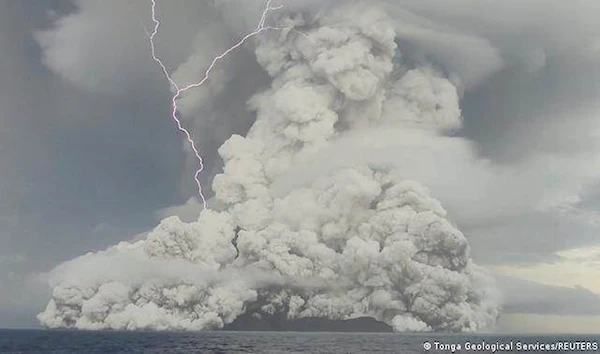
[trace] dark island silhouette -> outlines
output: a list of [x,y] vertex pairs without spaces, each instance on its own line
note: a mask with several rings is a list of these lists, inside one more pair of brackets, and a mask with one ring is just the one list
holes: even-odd
[[310,332],[393,332],[392,328],[386,324],[369,317],[363,317],[346,320],[334,320],[323,318],[304,318],[289,320],[285,314],[264,315],[259,318],[250,314],[243,314],[237,318],[231,323],[224,326],[222,330],[227,331],[287,331]]

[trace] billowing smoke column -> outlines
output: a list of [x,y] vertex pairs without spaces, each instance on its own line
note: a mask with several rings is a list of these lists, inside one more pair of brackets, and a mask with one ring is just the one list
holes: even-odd
[[256,50],[258,61],[273,79],[270,89],[254,96],[250,103],[258,117],[246,137],[234,135],[218,150],[225,163],[223,173],[214,178],[213,189],[222,211],[204,210],[196,222],[184,223],[174,216],[166,219],[144,239],[133,243],[123,242],[102,252],[88,254],[61,265],[50,274],[54,291],[45,311],[38,316],[43,326],[88,329],[154,329],[195,330],[220,328],[246,313],[256,317],[283,314],[290,319],[316,317],[340,320],[368,316],[387,323],[397,331],[475,331],[493,323],[498,312],[493,281],[471,262],[466,237],[446,219],[446,212],[420,183],[402,179],[402,173],[392,166],[368,165],[342,168],[283,193],[274,193],[270,186],[292,166],[314,158],[322,148],[335,143],[340,137],[363,128],[416,127],[441,133],[461,127],[456,87],[431,67],[404,68],[401,64],[393,28],[385,13],[370,3],[346,4],[309,20],[299,14],[280,18],[278,26],[287,28],[262,42]]

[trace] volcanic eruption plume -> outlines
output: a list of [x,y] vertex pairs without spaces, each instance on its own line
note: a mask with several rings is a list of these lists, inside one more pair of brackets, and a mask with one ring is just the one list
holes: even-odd
[[[38,316],[43,326],[88,329],[149,329],[194,330],[221,328],[243,314],[259,317],[281,314],[290,319],[313,317],[341,320],[367,316],[386,323],[398,331],[475,331],[494,322],[499,310],[493,280],[470,260],[467,238],[446,218],[446,211],[421,183],[404,178],[402,169],[391,164],[357,158],[356,163],[335,168],[313,179],[287,173],[290,169],[319,157],[319,153],[344,138],[366,131],[417,129],[425,138],[461,128],[459,97],[456,87],[435,67],[425,64],[410,67],[402,61],[402,48],[397,48],[395,29],[383,10],[372,1],[359,3],[347,2],[317,14],[282,12],[273,20],[280,29],[257,40],[256,58],[272,80],[269,89],[255,94],[247,105],[256,113],[256,120],[246,136],[232,135],[218,150],[224,162],[223,172],[215,177],[212,185],[218,207],[201,211],[198,220],[187,224],[174,216],[165,219],[143,239],[133,243],[123,242],[102,252],[90,253],[58,266],[50,275],[54,291],[45,311]],[[274,184],[294,187],[273,189]]]

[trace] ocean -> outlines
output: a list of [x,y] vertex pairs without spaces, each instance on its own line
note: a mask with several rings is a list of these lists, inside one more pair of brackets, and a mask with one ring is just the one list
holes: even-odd
[[25,330],[0,330],[0,353],[190,353],[382,353],[499,353],[506,352],[549,353],[600,352],[598,345],[600,336],[535,336],[424,334],[372,333],[244,332],[209,331],[205,332],[131,332],[85,331]]

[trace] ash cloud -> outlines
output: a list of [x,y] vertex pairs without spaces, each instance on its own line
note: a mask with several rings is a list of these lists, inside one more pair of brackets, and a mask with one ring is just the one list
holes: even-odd
[[493,323],[500,307],[493,279],[471,261],[467,239],[448,218],[446,211],[421,183],[410,180],[391,164],[362,162],[350,167],[341,167],[276,194],[271,186],[294,166],[309,162],[324,149],[360,129],[415,128],[435,136],[461,127],[458,88],[430,65],[408,68],[396,64],[402,57],[402,48],[397,48],[395,26],[380,7],[370,2],[342,4],[317,14],[289,13],[278,17],[277,26],[289,28],[257,42],[256,59],[272,79],[270,87],[254,95],[247,105],[256,112],[256,120],[245,137],[233,135],[218,150],[224,162],[223,172],[214,178],[213,189],[221,210],[203,210],[197,221],[186,223],[175,217],[166,218],[148,235],[135,243],[123,242],[102,252],[87,254],[57,267],[49,276],[54,289],[47,307],[37,318],[49,328],[193,330],[222,328],[244,314],[258,317],[282,313],[289,319],[308,318],[349,319],[367,316],[382,321],[399,331],[476,331]]

